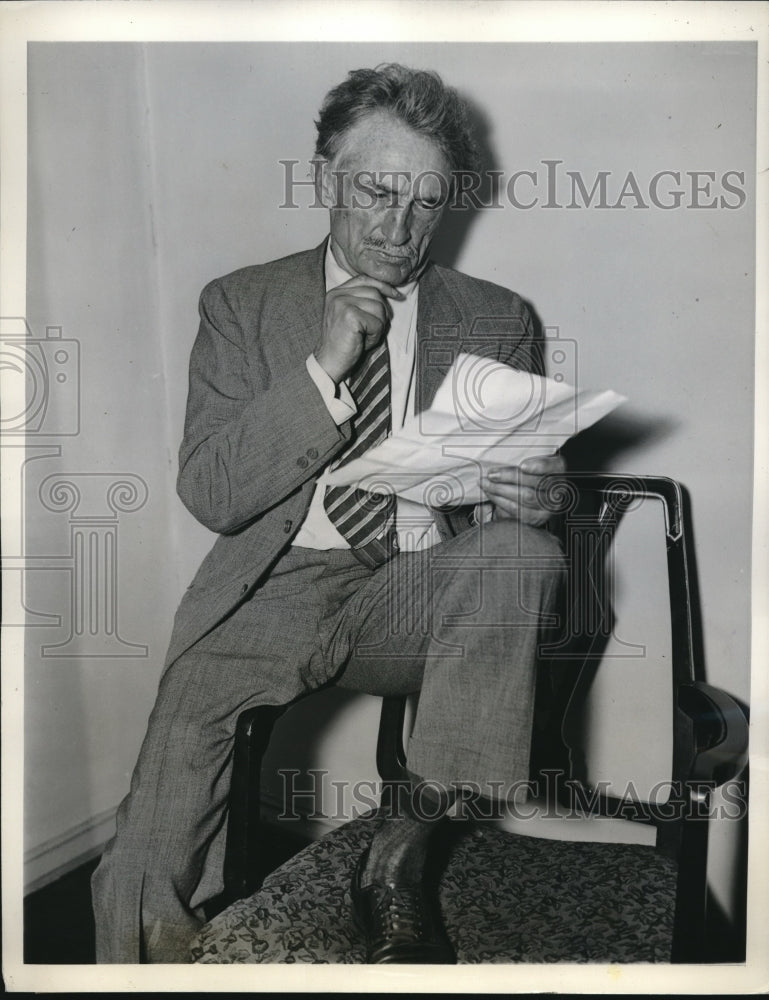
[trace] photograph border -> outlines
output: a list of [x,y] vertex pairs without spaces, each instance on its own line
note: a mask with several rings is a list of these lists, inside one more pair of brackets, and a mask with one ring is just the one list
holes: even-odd
[[[769,851],[763,850],[769,831],[769,673],[765,666],[768,647],[769,537],[767,474],[769,467],[769,406],[767,399],[769,297],[758,276],[769,273],[769,107],[767,96],[769,56],[769,4],[705,2],[546,2],[439,0],[365,0],[355,3],[290,0],[286,2],[210,2],[206,0],[130,0],[117,4],[99,0],[51,0],[45,3],[0,2],[0,316],[26,316],[26,305],[26,46],[36,41],[368,41],[492,42],[693,41],[755,40],[758,49],[756,204],[757,328],[755,362],[754,536],[752,569],[751,794],[747,958],[742,966],[664,966],[491,965],[421,968],[286,966],[224,966],[36,966],[23,964],[21,913],[23,901],[21,816],[23,761],[23,629],[3,629],[2,726],[2,855],[3,975],[7,991],[61,992],[66,991],[344,992],[607,993],[745,993],[769,991],[769,965],[765,929],[769,913]],[[2,469],[3,536],[12,529],[9,501],[18,485]]]

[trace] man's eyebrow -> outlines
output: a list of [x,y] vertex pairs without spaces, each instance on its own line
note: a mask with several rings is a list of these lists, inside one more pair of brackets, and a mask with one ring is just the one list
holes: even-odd
[[[402,197],[401,191],[391,183],[387,183],[383,180],[374,180],[372,176],[372,182],[369,189],[378,194],[388,195],[399,198]],[[441,204],[442,200],[440,192],[435,194],[425,194],[419,193],[413,200],[419,204],[431,208]]]

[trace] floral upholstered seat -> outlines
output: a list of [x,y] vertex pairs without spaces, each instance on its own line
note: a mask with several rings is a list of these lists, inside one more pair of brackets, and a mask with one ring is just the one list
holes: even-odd
[[[676,864],[646,845],[567,842],[512,835],[494,827],[455,822],[444,845],[448,860],[440,877],[439,892],[445,924],[460,963],[615,962],[669,962],[675,902]],[[371,813],[335,830],[307,847],[266,878],[262,888],[249,898],[241,899],[210,921],[192,942],[192,958],[199,963],[364,963],[364,944],[351,920],[349,886],[356,859],[367,845],[379,820]]]

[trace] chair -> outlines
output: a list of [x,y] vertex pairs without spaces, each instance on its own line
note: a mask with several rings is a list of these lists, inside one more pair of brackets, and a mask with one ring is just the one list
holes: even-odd
[[[545,497],[555,511],[569,570],[564,623],[557,640],[543,645],[532,752],[534,773],[569,776],[548,789],[561,806],[573,810],[588,796],[598,815],[622,815],[656,829],[656,844],[574,842],[513,835],[478,818],[484,803],[467,806],[464,817],[445,824],[437,853],[443,865],[439,888],[444,921],[460,962],[697,962],[706,960],[708,818],[715,788],[741,775],[747,756],[747,722],[736,702],[698,676],[687,526],[681,486],[669,479],[596,474],[574,474],[545,483]],[[607,558],[618,524],[628,511],[650,497],[663,502],[672,646],[672,793],[665,803],[624,802],[588,788],[568,721],[595,674],[610,627],[612,610],[603,585]],[[242,713],[237,726],[224,873],[228,907],[204,927],[191,946],[197,962],[365,962],[364,946],[350,920],[348,889],[353,865],[381,820],[376,810],[326,834],[268,875],[261,867],[260,768],[272,728],[286,707],[264,706]],[[406,777],[403,738],[406,698],[383,698],[377,746],[377,766],[382,782],[382,803]]]

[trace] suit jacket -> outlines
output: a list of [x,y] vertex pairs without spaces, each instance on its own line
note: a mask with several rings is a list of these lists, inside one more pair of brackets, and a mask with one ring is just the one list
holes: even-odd
[[[200,326],[190,359],[188,405],[179,457],[178,494],[196,519],[219,534],[178,608],[166,661],[168,665],[220,622],[255,590],[296,534],[308,508],[318,475],[351,438],[351,424],[336,426],[307,371],[305,361],[320,339],[325,293],[324,242],[320,247],[265,264],[241,269],[207,284],[200,297]],[[430,263],[420,278],[417,321],[416,410],[428,407],[456,355],[462,351],[486,355],[518,368],[536,371],[540,368],[529,311],[518,295],[506,289]],[[453,529],[467,525],[466,511],[453,511]]]

